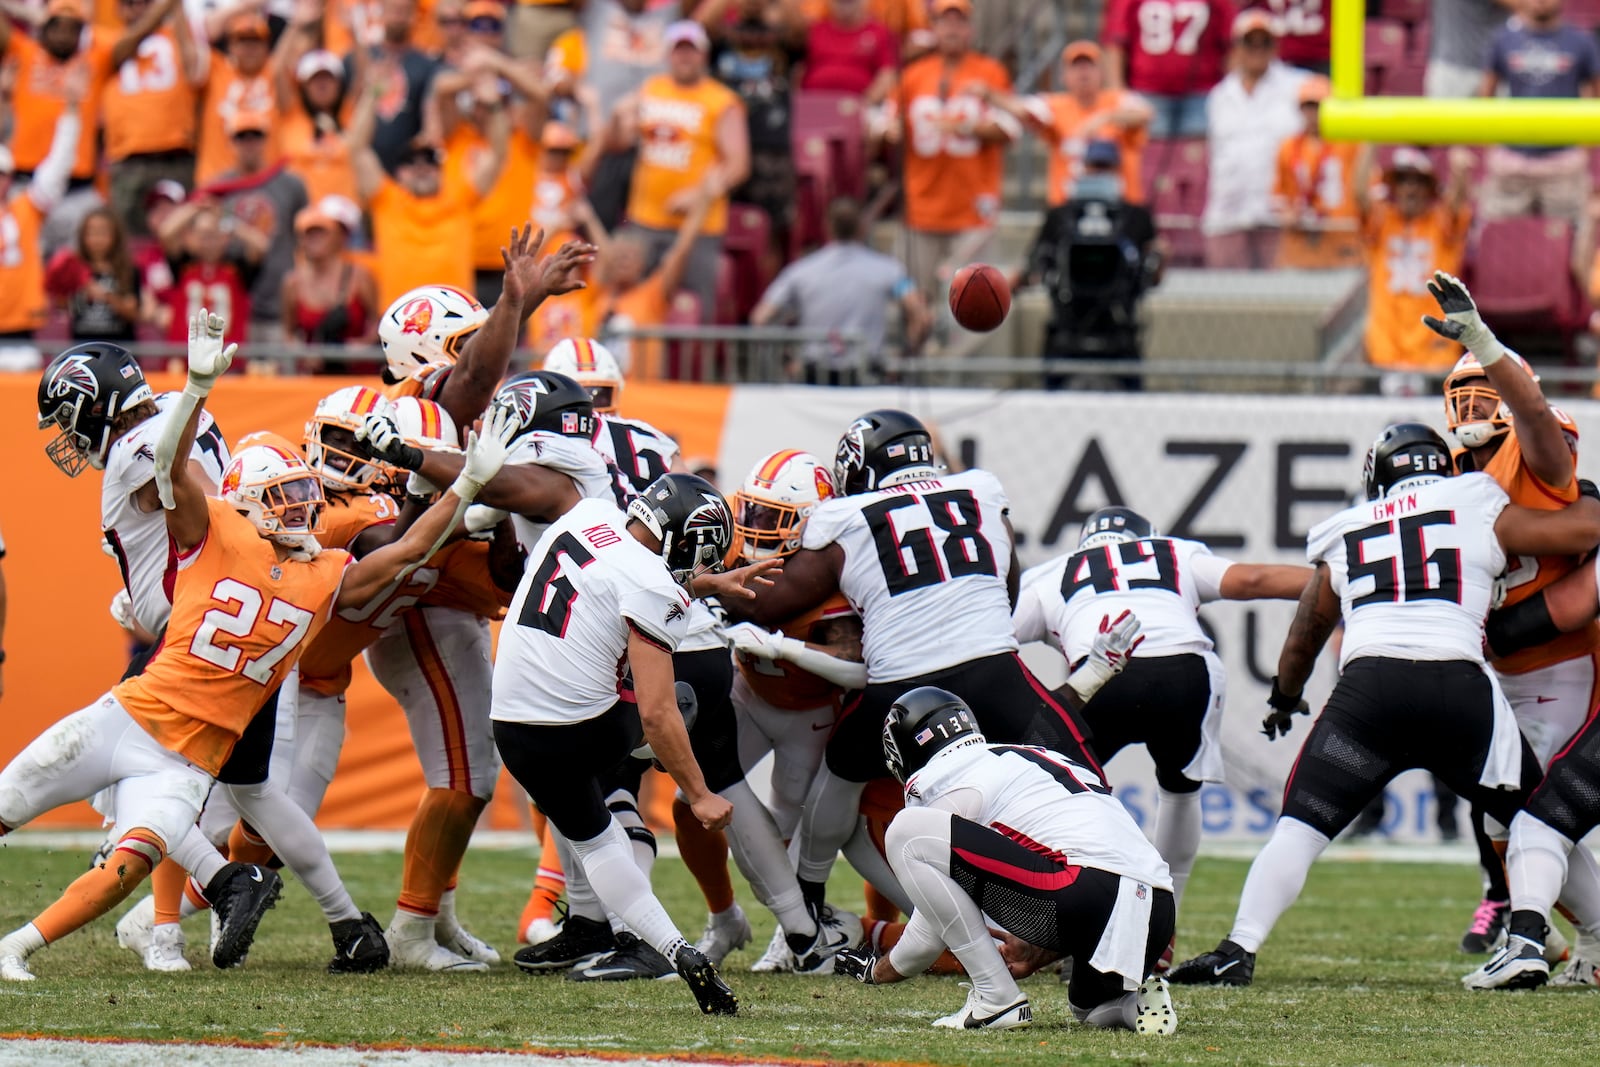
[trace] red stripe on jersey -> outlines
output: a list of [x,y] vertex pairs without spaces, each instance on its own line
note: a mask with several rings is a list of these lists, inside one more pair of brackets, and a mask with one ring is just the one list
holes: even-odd
[[1053,872],[1036,871],[1014,865],[1001,860],[953,846],[952,852],[971,866],[1019,885],[1048,892],[1064,889],[1074,884],[1081,870],[1079,866],[1068,866]]

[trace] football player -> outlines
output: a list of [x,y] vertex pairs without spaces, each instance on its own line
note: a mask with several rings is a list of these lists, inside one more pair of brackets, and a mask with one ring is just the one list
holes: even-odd
[[[806,521],[800,550],[789,556],[772,587],[725,607],[732,616],[772,627],[816,609],[841,592],[861,615],[868,684],[842,710],[802,816],[798,872],[809,908],[819,914],[834,857],[856,828],[864,783],[887,775],[877,737],[891,702],[909,688],[935,683],[967,699],[986,735],[1001,742],[1042,743],[1098,770],[1076,714],[1063,707],[1022,665],[1011,620],[1018,579],[1006,494],[993,474],[976,469],[947,477],[934,460],[931,437],[921,422],[903,411],[879,409],[854,420],[840,440],[835,461],[835,486],[843,495],[820,503]],[[1131,642],[1131,631],[1115,635]]]
[[686,631],[690,594],[740,596],[769,564],[718,574],[734,540],[728,504],[709,482],[675,473],[649,486],[624,515],[605,499],[583,498],[570,486],[564,512],[543,534],[531,555],[497,650],[493,696],[496,741],[506,766],[571,846],[576,868],[568,866],[569,886],[579,869],[600,900],[590,902],[573,890],[564,934],[530,950],[536,951],[574,934],[605,928],[605,909],[613,910],[635,935],[673,964],[705,1013],[736,1014],[738,1001],[707,958],[685,941],[652,893],[621,825],[607,807],[601,782],[638,746],[642,736],[708,829],[723,829],[732,818],[732,806],[710,788],[693,755],[674,685],[672,651]]
[[1144,744],[1155,764],[1159,798],[1153,840],[1171,872],[1175,902],[1179,905],[1202,836],[1199,792],[1203,782],[1220,782],[1224,776],[1220,736],[1225,680],[1222,664],[1196,615],[1200,607],[1214,600],[1297,599],[1312,571],[1307,567],[1236,563],[1213,555],[1202,542],[1161,536],[1148,519],[1129,508],[1116,506],[1098,509],[1085,520],[1076,551],[1026,571],[1013,617],[1019,642],[1047,641],[1074,664],[1087,655],[1105,622],[1126,610],[1136,613],[1142,627],[1136,656],[1081,712],[1093,733],[1095,754],[1105,761],[1129,745]]
[[[113,787],[117,843],[106,862],[96,865],[33,921],[0,939],[0,978],[21,982],[34,978],[26,963],[32,953],[112,909],[172,850],[185,869],[199,870],[186,854],[192,841],[214,852],[194,823],[213,779],[268,696],[294,666],[308,638],[334,608],[364,602],[385,585],[424,562],[455,526],[467,504],[504,461],[507,426],[492,416],[453,489],[399,540],[356,563],[342,550],[323,551],[315,539],[322,496],[320,482],[295,454],[267,445],[249,447],[229,461],[216,499],[177,460],[193,450],[204,399],[233,358],[234,346],[223,347],[224,320],[201,310],[191,323],[188,384],[153,447],[156,485],[177,560],[172,609],[163,644],[142,673],[119,684],[98,701],[47,730],[0,772],[0,834],[19,827],[41,812]],[[265,906],[236,909],[237,881],[261,881],[261,871],[232,863],[203,876],[224,928],[217,954],[228,955],[246,943]]]
[[[1549,404],[1525,360],[1502,345],[1482,320],[1467,289],[1451,275],[1437,271],[1428,285],[1445,318],[1425,317],[1428,327],[1468,348],[1444,383],[1448,427],[1464,448],[1455,455],[1462,471],[1481,471],[1491,476],[1517,505],[1544,510],[1560,509],[1577,499],[1577,427],[1564,413]],[[1495,662],[1501,687],[1542,766],[1548,766],[1553,756],[1588,718],[1600,689],[1600,624],[1591,624]],[[1503,930],[1509,905],[1503,868],[1496,858],[1484,857],[1487,892],[1461,942],[1464,951],[1487,952]],[[1508,560],[1504,602],[1515,605],[1581,565],[1578,557],[1524,554]],[[1600,944],[1584,941],[1575,956],[1600,962]],[[1494,824],[1487,829],[1497,848],[1503,851],[1506,827]],[[1474,827],[1482,822],[1475,811]]]
[[1257,952],[1280,915],[1296,900],[1310,867],[1332,839],[1402,770],[1422,766],[1506,825],[1540,779],[1540,765],[1483,657],[1483,626],[1497,580],[1511,555],[1561,556],[1586,552],[1600,540],[1600,501],[1584,500],[1557,512],[1512,505],[1506,492],[1484,472],[1451,476],[1455,463],[1441,436],[1423,424],[1396,424],[1385,429],[1368,451],[1363,479],[1367,498],[1315,526],[1308,537],[1307,559],[1315,568],[1281,652],[1264,726],[1269,739],[1289,732],[1295,714],[1309,713],[1301,692],[1325,641],[1343,618],[1339,681],[1301,749],[1285,789],[1282,813],[1247,877],[1232,932],[1214,949],[1173,968],[1168,978],[1175,983],[1245,985],[1252,981]]
[[629,500],[666,472],[683,469],[678,445],[672,438],[644,421],[621,417],[619,410],[624,384],[622,371],[614,355],[601,343],[586,338],[561,340],[545,357],[542,369],[566,375],[576,381],[590,393],[598,419],[594,440],[595,448],[616,467],[622,479],[623,498]]
[[1031,1003],[1018,987],[990,931],[992,925],[1045,952],[1031,952],[1034,966],[1068,955],[1076,961],[1068,987],[1069,1006],[1079,1022],[1160,1035],[1177,1029],[1165,982],[1151,971],[1173,934],[1176,910],[1167,866],[1096,771],[1045,748],[989,744],[964,700],[938,687],[917,687],[893,702],[881,730],[884,762],[905,788],[906,806],[891,822],[887,837],[889,862],[916,907],[903,935],[890,952],[878,957],[871,949],[842,952],[835,961],[839,972],[871,985],[897,982],[923,973],[948,945],[973,981],[964,1007],[933,1025],[953,1029],[1013,1029],[1032,1025]]

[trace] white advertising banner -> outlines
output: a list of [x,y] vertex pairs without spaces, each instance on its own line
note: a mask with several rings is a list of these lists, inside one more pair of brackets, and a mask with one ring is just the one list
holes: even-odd
[[[740,386],[733,391],[718,464],[725,488],[734,489],[757,459],[776,448],[807,448],[831,462],[839,435],[855,416],[875,408],[900,407],[930,422],[951,462],[987,468],[999,476],[1009,494],[1021,561],[1028,567],[1075,548],[1081,519],[1100,506],[1116,502],[1138,509],[1168,534],[1204,541],[1225,558],[1254,562],[1304,562],[1304,538],[1310,527],[1358,495],[1365,449],[1386,423],[1419,420],[1443,429],[1442,401],[1434,398],[1105,394]],[[1218,603],[1202,611],[1228,673],[1225,729],[1227,783],[1203,790],[1204,827],[1209,838],[1263,839],[1278,809],[1283,784],[1309,723],[1299,718],[1288,738],[1270,742],[1259,732],[1266,696],[1293,609],[1292,603]],[[1434,840],[1436,807],[1429,775],[1411,772],[1390,785],[1383,830],[1401,840]],[[1153,816],[1155,779],[1142,749],[1121,754],[1107,766],[1117,792],[1143,825]],[[1024,653],[1043,679],[1054,686],[1065,677],[1061,656],[1041,645]],[[1332,685],[1335,656],[1326,651],[1307,694],[1315,714]],[[1600,405],[1584,402],[1566,407],[1585,433],[1600,431]]]

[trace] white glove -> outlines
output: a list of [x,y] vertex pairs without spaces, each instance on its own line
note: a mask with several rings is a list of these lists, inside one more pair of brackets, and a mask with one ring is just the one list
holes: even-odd
[[439,492],[438,487],[419,473],[411,472],[408,477],[405,488],[406,493],[410,496],[422,498],[431,497]]
[[776,661],[782,658],[782,651],[785,638],[782,634],[770,631],[750,623],[746,622],[724,628],[721,633],[735,651],[768,661]]
[[126,589],[120,589],[112,599],[109,608],[110,614],[121,628],[131,633],[136,632],[137,624],[134,618],[131,597]]
[[237,344],[223,345],[226,321],[203,307],[190,317],[188,347],[188,384],[185,391],[201,399],[208,394],[216,381],[229,368],[237,350]]
[[469,433],[465,453],[465,462],[451,490],[463,501],[472,501],[486,484],[500,471],[509,453],[511,441],[521,426],[510,405],[492,405],[483,417],[482,431]]
[[475,535],[491,531],[509,516],[508,512],[496,509],[480,504],[475,504],[468,509],[464,520],[464,524],[469,533]]
[[1132,612],[1125,610],[1113,620],[1110,616],[1103,616],[1087,659],[1068,679],[1067,683],[1086,703],[1105,684],[1124,669],[1133,652],[1142,641],[1140,621]]
[[1468,290],[1460,280],[1445,271],[1435,271],[1427,287],[1445,314],[1445,320],[1423,315],[1423,322],[1435,333],[1464,345],[1477,359],[1481,366],[1487,367],[1503,358],[1507,351],[1484,322]]

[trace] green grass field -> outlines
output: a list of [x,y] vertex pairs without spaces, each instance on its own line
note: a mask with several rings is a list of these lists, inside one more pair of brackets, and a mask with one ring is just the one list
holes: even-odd
[[[1071,1025],[1063,988],[1048,974],[1026,982],[1037,1020],[1032,1030],[990,1035],[933,1031],[931,1019],[960,1005],[964,995],[954,979],[926,978],[891,988],[865,988],[841,979],[758,976],[746,971],[771,934],[771,919],[740,892],[756,926],[757,941],[730,958],[726,973],[742,999],[742,1015],[729,1021],[704,1019],[679,983],[582,984],[520,974],[508,963],[490,974],[448,978],[414,974],[332,977],[322,971],[331,951],[325,928],[307,895],[293,883],[264,924],[246,968],[222,974],[206,963],[183,975],[150,975],[116,942],[109,918],[34,957],[37,983],[0,986],[0,1031],[145,1039],[187,1038],[698,1053],[824,1060],[1003,1065],[1113,1062],[1315,1064],[1579,1063],[1600,1037],[1600,1001],[1593,992],[1546,989],[1532,994],[1467,994],[1455,980],[1472,965],[1454,946],[1477,895],[1477,873],[1466,866],[1325,862],[1261,956],[1255,986],[1244,990],[1174,989],[1181,1028],[1167,1040],[1097,1032]],[[462,878],[461,911],[468,924],[510,956],[512,933],[533,870],[531,852],[483,851],[470,854]],[[0,926],[8,930],[25,921],[83,868],[84,855],[18,847],[0,851]],[[1180,920],[1180,956],[1208,947],[1227,930],[1246,868],[1243,862],[1201,859]],[[355,899],[387,921],[400,872],[397,853],[337,856]],[[680,864],[668,859],[657,868],[657,888],[692,940],[704,919],[698,895]],[[205,919],[190,919],[191,962],[203,957]],[[841,877],[836,899],[858,905],[859,890]]]

